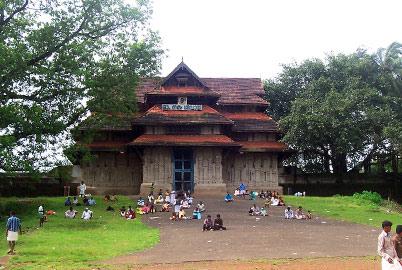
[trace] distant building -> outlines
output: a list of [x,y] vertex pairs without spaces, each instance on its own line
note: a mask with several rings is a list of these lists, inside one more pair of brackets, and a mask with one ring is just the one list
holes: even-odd
[[279,190],[278,181],[278,164],[286,148],[284,144],[278,141],[279,136],[277,124],[265,112],[268,103],[263,98],[264,92],[261,80],[257,78],[199,78],[183,61],[165,78],[152,78],[142,79],[136,91],[139,113],[122,124],[115,126],[106,126],[98,129],[97,139],[88,145],[96,157],[94,161],[75,168],[75,174],[79,175],[78,180],[84,180],[92,193],[116,193],[129,194],[148,193],[153,185],[155,192],[160,189],[191,190],[197,193],[233,191],[243,181],[250,189]]

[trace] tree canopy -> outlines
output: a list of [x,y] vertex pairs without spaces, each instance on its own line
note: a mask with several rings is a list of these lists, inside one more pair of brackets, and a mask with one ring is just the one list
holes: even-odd
[[49,165],[55,160],[52,155],[68,137],[68,130],[77,125],[89,112],[106,113],[120,112],[129,113],[135,111],[135,87],[139,77],[158,73],[163,53],[158,35],[149,28],[148,21],[152,12],[148,1],[137,1],[133,4],[128,4],[123,0],[40,0],[36,1],[22,0],[0,1],[0,169],[7,171],[25,171]]
[[297,165],[307,172],[332,172],[341,174],[371,160],[374,156],[386,153],[394,154],[401,144],[402,103],[401,72],[401,46],[396,43],[385,49],[380,49],[376,54],[370,55],[364,50],[359,50],[355,53],[349,55],[341,54],[327,56],[325,60],[315,59],[309,59],[299,64],[295,63],[284,66],[283,71],[276,79],[265,81],[265,89],[270,105],[268,111],[279,123],[284,135],[283,140],[295,151],[295,155],[288,161],[292,164]]

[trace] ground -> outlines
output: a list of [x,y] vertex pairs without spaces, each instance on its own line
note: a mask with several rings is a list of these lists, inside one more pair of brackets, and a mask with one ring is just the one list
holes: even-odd
[[[123,256],[119,256],[105,263],[114,265],[191,262],[221,260],[253,260],[260,259],[293,258],[333,257],[346,256],[371,256],[375,255],[377,235],[381,232],[378,228],[314,216],[312,220],[283,220],[284,207],[271,207],[269,211],[270,217],[257,217],[247,216],[248,209],[253,203],[249,200],[240,200],[227,204],[220,198],[204,198],[207,208],[206,214],[210,214],[214,217],[218,213],[222,214],[227,231],[214,231],[202,232],[202,220],[188,220],[172,222],[168,218],[170,213],[159,213],[144,216],[143,220],[146,224],[159,228],[161,241],[154,247],[139,253]],[[189,216],[192,211],[188,211]]]

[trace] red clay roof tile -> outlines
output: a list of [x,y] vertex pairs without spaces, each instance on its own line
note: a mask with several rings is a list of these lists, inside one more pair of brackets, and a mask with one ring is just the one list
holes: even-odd
[[238,143],[242,145],[241,151],[264,151],[281,152],[287,150],[287,146],[284,143],[275,141],[239,141]]
[[157,145],[194,145],[211,146],[220,145],[233,146],[237,146],[238,144],[228,137],[224,135],[160,135],[146,134],[140,136],[133,141],[130,145],[146,145],[150,146]]

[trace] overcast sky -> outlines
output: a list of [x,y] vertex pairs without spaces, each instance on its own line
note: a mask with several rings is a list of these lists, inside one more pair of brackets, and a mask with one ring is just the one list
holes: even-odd
[[168,50],[168,57],[163,62],[162,75],[166,75],[181,61],[181,57],[200,77],[250,77],[271,78],[281,71],[280,64],[315,57],[324,57],[326,53],[332,52],[336,53],[340,52],[351,53],[359,47],[365,47],[372,51],[380,47],[385,47],[394,41],[402,42],[402,0],[338,0],[334,1],[324,0],[250,0],[246,1],[234,0],[153,0],[153,13],[152,27],[160,32],[163,42],[163,47]]

